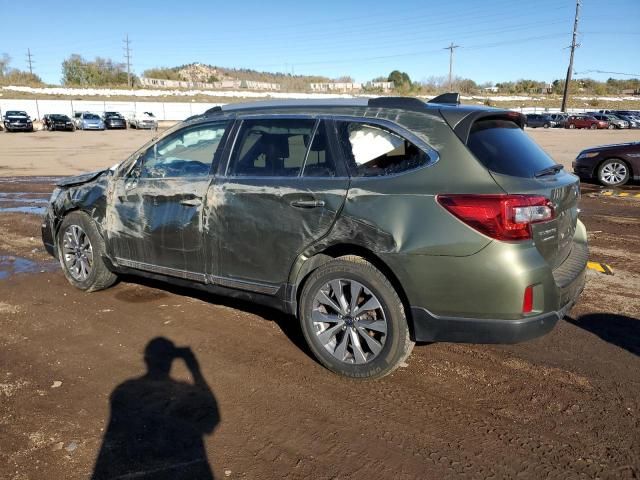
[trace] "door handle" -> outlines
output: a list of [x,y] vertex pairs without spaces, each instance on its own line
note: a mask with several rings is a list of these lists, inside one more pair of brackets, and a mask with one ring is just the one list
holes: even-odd
[[185,199],[180,201],[180,204],[187,206],[199,206],[203,203],[202,202],[200,199],[196,198],[192,199]]
[[325,203],[324,201],[318,200],[295,200],[291,202],[290,201],[290,205],[297,208],[311,208],[324,207]]

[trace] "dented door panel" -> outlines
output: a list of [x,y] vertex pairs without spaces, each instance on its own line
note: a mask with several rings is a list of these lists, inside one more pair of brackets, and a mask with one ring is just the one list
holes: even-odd
[[139,179],[132,183],[130,179],[120,179],[115,182],[112,200],[108,210],[108,226],[107,230],[112,254],[116,259],[129,260],[167,268],[199,273],[209,273],[212,262],[209,257],[212,253],[203,240],[203,212],[204,198],[210,181],[209,177],[185,178]]

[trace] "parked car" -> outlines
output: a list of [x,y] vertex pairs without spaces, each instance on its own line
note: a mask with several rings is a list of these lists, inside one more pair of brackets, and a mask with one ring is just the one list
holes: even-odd
[[158,129],[158,123],[154,115],[150,112],[143,112],[141,113],[135,113],[129,120],[129,127],[137,129]]
[[103,118],[104,125],[108,129],[126,129],[127,127],[125,118],[120,113],[116,112],[105,112]]
[[388,97],[366,100],[279,101],[217,107],[174,127],[111,169],[62,180],[53,192],[43,224],[43,240],[47,250],[58,259],[69,282],[80,290],[93,291],[110,287],[119,274],[132,273],[270,305],[296,316],[311,350],[325,367],[349,377],[374,378],[388,374],[405,360],[416,341],[512,343],[546,334],[572,306],[583,289],[588,252],[585,226],[578,220],[579,180],[555,162],[523,132],[525,116],[513,111],[459,105],[459,95],[446,94],[426,103],[414,98]]
[[551,113],[547,115],[556,123],[555,127],[558,128],[564,128],[568,118],[568,114],[564,113]]
[[66,115],[60,114],[46,114],[43,118],[43,124],[45,128],[50,131],[60,130],[71,131],[75,131],[75,125],[71,118]]
[[526,114],[526,126],[532,128],[536,128],[541,127],[546,128],[555,127],[556,123],[550,116],[542,114]]
[[624,185],[632,179],[640,181],[640,142],[626,143],[600,146],[582,150],[572,164],[574,173],[584,179],[599,181],[602,185],[615,187]]
[[595,119],[607,122],[609,129],[620,129],[629,128],[629,122],[620,118],[619,118],[612,114],[604,114],[596,113],[591,115]]
[[604,121],[598,120],[592,116],[586,115],[570,115],[566,121],[565,128],[573,129],[577,128],[602,129],[607,129],[609,125],[608,122]]
[[12,110],[8,110],[3,117],[3,121],[4,127],[7,132],[24,131],[33,132],[33,124],[31,119],[29,115],[24,111]]
[[102,119],[96,114],[87,112],[83,112],[80,117],[79,122],[79,129],[84,130],[105,130],[105,125]]
[[617,112],[616,117],[624,121],[628,122],[629,126],[629,128],[640,128],[640,120],[634,116],[625,113],[625,114],[618,113]]
[[75,111],[73,112],[72,121],[73,121],[76,128],[80,128],[80,121],[83,113],[85,113],[86,112],[79,111]]

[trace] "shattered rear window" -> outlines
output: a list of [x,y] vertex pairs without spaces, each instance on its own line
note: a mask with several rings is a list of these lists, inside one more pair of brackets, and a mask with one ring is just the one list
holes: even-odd
[[420,167],[428,163],[429,159],[428,154],[400,135],[377,125],[355,122],[338,122],[338,129],[339,140],[353,176],[382,176],[395,174]]

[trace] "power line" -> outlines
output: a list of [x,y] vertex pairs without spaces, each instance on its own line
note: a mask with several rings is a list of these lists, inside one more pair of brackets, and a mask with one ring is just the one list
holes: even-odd
[[561,107],[561,112],[566,112],[566,106],[572,74],[574,57],[574,53],[577,46],[576,42],[578,25],[579,19],[579,11],[581,4],[581,0],[576,0],[576,7],[571,46],[569,65],[565,82]]
[[124,47],[124,56],[126,61],[127,69],[127,86],[130,87],[132,86],[131,79],[131,57],[130,42],[129,38],[127,33],[124,42],[125,46]]
[[614,72],[610,71],[594,70],[584,70],[586,71],[578,72],[573,72],[577,75],[592,73],[608,74],[619,75],[627,76],[636,77],[640,78],[640,73],[634,73]]
[[33,74],[33,63],[35,63],[32,58],[33,56],[30,51],[30,48],[28,48],[27,55],[27,60],[29,67],[29,71],[32,76]]
[[449,46],[444,48],[446,51],[447,49],[450,51],[449,68],[449,91],[452,91],[452,83],[453,63],[454,50],[460,47],[459,45],[455,45],[452,41]]

